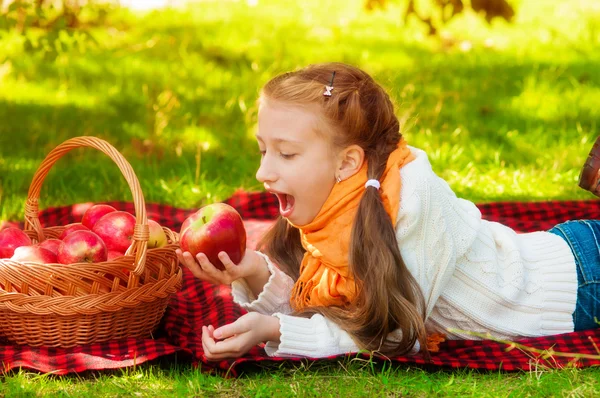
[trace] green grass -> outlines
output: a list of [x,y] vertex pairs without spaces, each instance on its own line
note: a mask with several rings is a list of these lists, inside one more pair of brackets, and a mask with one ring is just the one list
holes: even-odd
[[[517,21],[512,26],[496,20],[491,27],[471,14],[459,17],[446,27],[441,39],[425,37],[425,28],[413,21],[403,26],[400,15],[404,6],[395,1],[387,10],[366,14],[361,8],[361,1],[308,0],[296,3],[279,0],[248,7],[247,2],[202,2],[185,11],[163,11],[137,17],[122,12],[109,18],[111,26],[68,35],[30,31],[24,36],[0,30],[0,220],[21,220],[30,180],[42,160],[56,145],[73,136],[92,135],[108,140],[130,161],[140,181],[146,201],[191,208],[228,198],[236,189],[261,190],[254,177],[260,154],[252,137],[256,121],[256,97],[260,86],[275,74],[315,62],[346,61],[364,68],[386,87],[397,104],[408,142],[428,151],[436,172],[445,178],[459,196],[478,202],[507,200],[590,199],[592,195],[577,188],[577,175],[600,125],[600,9],[591,1],[518,1]],[[474,395],[479,396],[592,395],[600,375],[596,369],[530,372],[512,374],[463,371],[430,372],[406,366],[372,371],[359,364],[256,369],[236,381],[212,376],[185,367],[173,370],[149,365],[117,373],[100,373],[85,377],[57,377],[18,372],[3,377],[0,395],[102,395],[223,395],[228,396],[293,395],[357,395],[364,390],[376,395]],[[105,156],[88,149],[71,152],[55,165],[45,181],[40,200],[41,208],[78,202],[131,199],[131,193],[116,166]]]
[[511,373],[486,372],[464,369],[455,370],[423,369],[405,366],[401,367],[375,366],[371,362],[346,360],[336,364],[325,364],[306,361],[289,365],[258,367],[236,378],[226,378],[216,375],[209,375],[201,370],[183,366],[174,367],[144,366],[137,369],[127,369],[110,372],[92,372],[77,376],[56,376],[31,373],[22,370],[4,378],[1,386],[6,396],[99,397],[213,396],[226,397],[293,397],[353,397],[357,396],[374,397],[406,396],[415,397],[473,396],[482,397],[575,396],[579,397],[594,396],[600,387],[597,369],[572,369],[554,370],[540,369],[535,371]]

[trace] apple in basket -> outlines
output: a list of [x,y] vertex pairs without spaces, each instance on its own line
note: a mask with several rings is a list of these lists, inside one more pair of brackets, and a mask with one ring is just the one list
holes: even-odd
[[38,246],[23,246],[16,248],[13,255],[10,259],[14,261],[25,262],[25,261],[29,262],[44,263],[44,264],[51,263],[57,263],[57,258],[56,254],[45,248]]
[[201,208],[185,220],[180,231],[180,245],[182,250],[190,252],[194,256],[200,252],[204,253],[216,268],[223,270],[224,266],[218,258],[218,253],[224,251],[228,254],[233,263],[237,264],[241,261],[246,249],[246,233],[242,218],[234,208],[224,203],[214,203]]
[[8,258],[12,257],[16,248],[23,246],[28,246],[32,244],[32,242],[28,235],[20,229],[14,227],[10,227],[0,231],[0,258]]
[[64,230],[63,230],[59,236],[59,239],[62,240],[71,233],[76,231],[83,230],[89,231],[90,229],[80,223],[72,223],[67,225],[66,225]]
[[122,252],[117,251],[109,250],[107,254],[107,261],[113,260],[113,259],[124,256],[125,254]]
[[84,214],[82,218],[81,224],[82,224],[90,229],[92,229],[95,224],[100,218],[109,213],[117,211],[114,207],[104,204],[96,204],[87,209]]
[[149,236],[147,246],[149,248],[157,248],[165,246],[167,243],[167,237],[163,229],[158,222],[148,219],[149,232]]
[[110,251],[126,252],[130,245],[131,245],[136,221],[135,217],[130,213],[123,211],[115,211],[104,215],[96,222],[92,230],[95,233],[106,243],[106,247]]
[[57,254],[58,248],[62,242],[61,240],[57,239],[47,239],[37,245],[40,247],[51,251],[55,254]]
[[64,238],[58,249],[57,258],[59,263],[68,264],[83,262],[87,262],[94,263],[106,261],[108,251],[105,243],[98,235],[91,231],[84,231],[82,230],[73,232]]

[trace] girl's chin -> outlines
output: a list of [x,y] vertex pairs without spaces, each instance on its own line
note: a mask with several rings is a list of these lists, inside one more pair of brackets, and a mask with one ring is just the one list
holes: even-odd
[[283,216],[285,215],[281,214],[283,218],[285,218],[289,223],[298,228],[301,228],[309,224],[310,224],[311,220],[306,220],[306,217],[303,217],[297,212],[290,214],[287,216]]
[[284,211],[280,208],[280,215],[290,223],[295,226],[299,226],[304,225],[303,220],[299,218],[300,214],[299,215],[297,211],[296,212],[294,207],[291,208]]

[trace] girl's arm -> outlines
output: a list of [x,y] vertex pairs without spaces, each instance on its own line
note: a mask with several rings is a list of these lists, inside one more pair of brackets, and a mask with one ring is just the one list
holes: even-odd
[[223,251],[218,253],[218,259],[222,264],[222,268],[218,268],[210,262],[207,256],[203,253],[198,253],[195,258],[190,252],[184,252],[180,249],[176,249],[176,253],[180,263],[190,270],[194,276],[202,280],[215,284],[224,284],[229,285],[236,280],[243,279],[250,290],[256,295],[262,291],[270,276],[266,261],[263,256],[252,250],[246,249],[244,255],[238,264],[233,263],[227,253]]
[[203,343],[206,347],[205,353],[210,352],[210,359],[234,358],[242,355],[255,344],[267,340],[265,349],[268,356],[291,357],[301,356],[315,358],[356,352],[360,350],[349,335],[335,323],[318,314],[308,318],[288,315],[292,312],[289,299],[294,282],[287,274],[277,268],[264,253],[255,252],[265,260],[269,276],[260,293],[256,295],[245,278],[239,279],[232,283],[232,293],[235,301],[250,312],[231,324],[216,329],[208,328],[203,332]]
[[[233,263],[226,252],[219,252],[218,257],[225,269],[217,269],[208,259],[204,253],[198,253],[194,258],[190,252],[184,252],[177,248],[176,253],[180,263],[190,270],[196,278],[215,284],[221,284],[232,285],[237,293],[238,301],[246,304],[259,298],[267,285],[271,290],[275,289],[275,294],[285,293],[287,288],[290,293],[293,282],[289,285],[289,277],[277,269],[270,261],[267,256],[257,251],[247,249],[241,261],[237,264]],[[279,311],[283,309],[278,307]]]
[[235,302],[247,310],[269,315],[277,312],[288,314],[292,312],[289,301],[294,282],[291,278],[272,263],[268,256],[256,250],[256,254],[263,262],[265,273],[257,276],[255,280],[248,280],[248,277],[239,279],[232,282],[232,294]]
[[309,318],[293,316],[280,313],[276,313],[273,315],[279,319],[279,341],[268,341],[265,347],[266,352],[269,356],[284,357],[303,357],[318,358],[349,353],[354,353],[360,350],[350,336],[334,322],[327,319],[320,314],[316,314]]
[[347,333],[332,322],[319,315],[314,315],[310,318],[298,317],[277,313],[272,316],[250,311],[231,324],[222,326],[216,329],[211,325],[202,327],[202,341],[205,357],[212,361],[230,358],[237,358],[243,355],[259,343],[266,341],[265,351],[269,356],[288,357],[307,357],[316,358],[358,352],[359,349]]
[[[276,313],[271,316],[254,312],[248,312],[233,323],[222,326],[216,329],[211,325],[202,327],[202,342],[206,358],[212,361],[230,358],[237,358],[243,355],[259,343],[266,341],[265,351],[269,356],[286,357],[299,357],[319,358],[360,352],[359,348],[346,332],[335,323],[328,320],[318,313],[310,318],[299,317]],[[392,340],[401,337],[399,330],[387,337]],[[419,351],[418,341],[411,352],[413,354]]]
[[[299,317],[277,313],[273,315],[279,319],[279,341],[268,341],[265,347],[265,351],[269,356],[286,357],[301,357],[319,358],[354,353],[361,351],[349,334],[334,322],[317,313],[309,318]],[[411,355],[417,353],[420,347],[418,341],[411,351]],[[399,337],[399,330],[391,334],[388,338],[393,339]]]
[[254,257],[252,261],[254,265],[253,270],[249,275],[246,275],[243,279],[255,298],[263,291],[265,285],[269,280],[271,276],[267,262],[266,256],[260,254],[259,252],[248,250],[246,255]]
[[279,341],[280,334],[279,329],[279,321],[277,317],[256,313],[258,312],[249,312],[239,318],[234,322],[220,327],[216,329],[211,325],[202,327],[202,344],[205,358],[211,361],[214,361],[231,358],[238,358],[246,353],[258,344],[267,341]]

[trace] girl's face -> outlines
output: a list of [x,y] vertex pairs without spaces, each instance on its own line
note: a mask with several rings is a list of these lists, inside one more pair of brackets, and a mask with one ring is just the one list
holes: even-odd
[[283,104],[270,100],[262,100],[258,115],[258,131],[256,136],[261,154],[261,163],[256,175],[257,180],[263,183],[266,190],[276,195],[279,201],[281,215],[297,226],[302,226],[311,222],[316,216],[329,195],[335,183],[336,169],[336,156],[331,141],[316,132],[318,116],[307,108],[297,107]]

